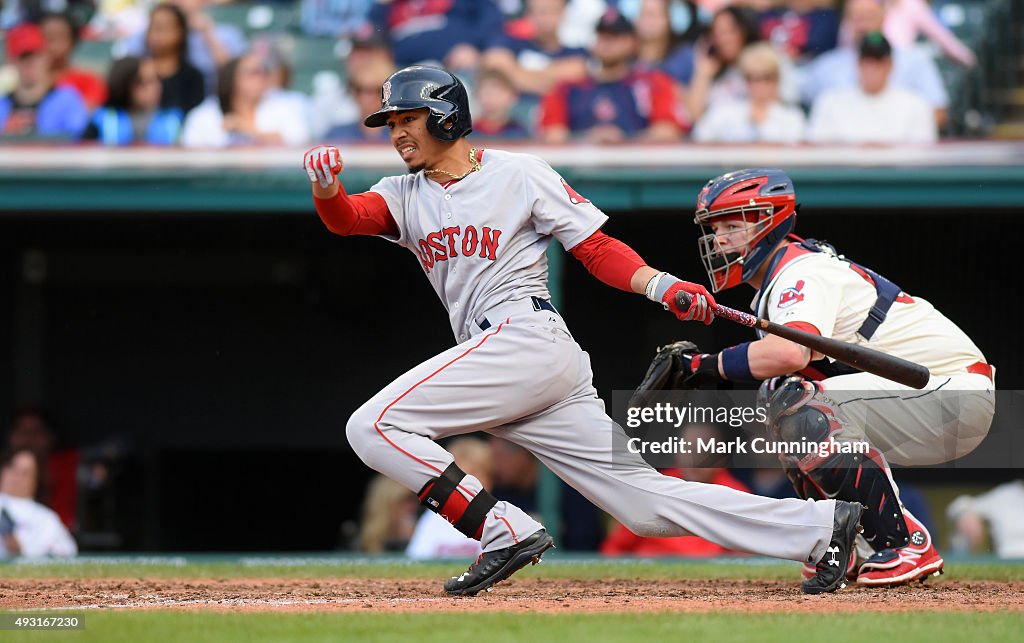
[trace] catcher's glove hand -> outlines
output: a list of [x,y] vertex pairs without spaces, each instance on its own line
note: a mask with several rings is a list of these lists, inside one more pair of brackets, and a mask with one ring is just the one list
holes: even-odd
[[690,390],[696,387],[696,382],[690,379],[693,373],[692,369],[693,357],[701,354],[697,345],[689,341],[678,341],[659,348],[648,369],[642,381],[630,399],[630,407],[645,406],[649,392],[665,390]]

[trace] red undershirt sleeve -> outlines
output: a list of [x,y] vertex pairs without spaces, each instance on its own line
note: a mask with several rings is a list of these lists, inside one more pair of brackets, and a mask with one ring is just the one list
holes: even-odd
[[624,243],[598,230],[586,239],[572,248],[571,254],[584,265],[588,272],[605,284],[632,293],[631,280],[638,269],[646,264],[638,254]]
[[811,323],[799,321],[795,321],[784,324],[786,326],[812,334],[821,336],[819,329]]
[[[809,333],[820,337],[822,332],[814,325],[810,323],[801,321],[795,321],[784,324],[785,326]],[[824,355],[810,348],[811,352],[810,360],[815,361],[824,357]],[[822,378],[815,377],[815,379],[820,379]]]
[[393,237],[400,237],[398,226],[390,212],[383,196],[375,192],[365,192],[349,196],[341,185],[334,198],[322,199],[314,196],[314,202],[318,214],[328,230],[339,235],[385,235]]

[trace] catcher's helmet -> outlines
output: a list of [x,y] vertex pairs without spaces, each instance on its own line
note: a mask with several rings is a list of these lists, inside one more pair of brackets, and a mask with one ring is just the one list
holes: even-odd
[[[713,292],[719,292],[748,280],[769,257],[772,251],[794,228],[797,209],[795,192],[792,181],[782,170],[770,168],[740,170],[722,175],[708,182],[697,197],[695,223],[701,227],[702,235],[698,242],[701,258],[708,273]],[[731,218],[746,221],[746,242],[740,246],[723,242],[709,224]]]
[[400,111],[426,108],[430,110],[427,122],[427,131],[437,139],[451,142],[472,132],[472,125],[467,91],[459,79],[443,69],[425,66],[411,66],[400,70],[391,75],[382,86],[381,108],[366,118],[363,123],[368,127],[380,127],[386,125],[390,114]]

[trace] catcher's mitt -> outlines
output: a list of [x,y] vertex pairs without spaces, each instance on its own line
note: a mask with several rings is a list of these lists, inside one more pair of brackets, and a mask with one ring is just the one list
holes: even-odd
[[697,345],[689,341],[678,341],[659,348],[646,373],[630,400],[630,407],[646,406],[648,394],[653,391],[670,390],[691,390],[696,388],[695,383],[687,380],[692,373],[689,366],[693,355],[701,353]]

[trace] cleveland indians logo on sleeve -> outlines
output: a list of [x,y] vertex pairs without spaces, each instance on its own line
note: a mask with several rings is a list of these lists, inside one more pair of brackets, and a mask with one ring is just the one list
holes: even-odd
[[794,286],[785,289],[781,294],[777,307],[781,309],[787,308],[804,300],[804,294],[801,292],[805,284],[804,280],[798,280]]
[[576,205],[583,203],[589,203],[591,202],[576,191],[566,182],[564,178],[560,178],[561,182],[568,195],[571,202]]

